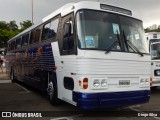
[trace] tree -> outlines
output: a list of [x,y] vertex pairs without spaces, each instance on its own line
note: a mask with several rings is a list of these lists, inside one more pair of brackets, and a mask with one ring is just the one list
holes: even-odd
[[21,28],[20,31],[23,31],[31,26],[32,26],[32,22],[29,20],[27,20],[20,23]]
[[18,24],[17,26],[16,21],[10,21],[8,25],[9,25],[9,29],[13,31],[19,30],[18,29]]
[[0,21],[0,29],[5,29],[9,30],[8,23],[7,23],[4,21]]
[[7,41],[19,33],[19,31],[12,31],[4,29],[5,30],[0,29],[0,49],[2,47],[6,47],[7,45]]
[[4,21],[0,21],[0,47],[6,47],[7,45],[7,41],[18,34],[22,31],[30,27],[31,25],[32,27],[32,25],[31,21],[27,20],[20,23],[21,29],[18,29],[18,24],[17,26],[16,21],[12,20],[14,21],[11,21],[8,23]]
[[8,38],[9,40],[8,33],[8,32],[5,28],[4,30],[0,29],[0,47],[2,47],[6,46],[7,42]]
[[145,33],[149,32],[151,30],[147,27],[148,28],[144,29]]

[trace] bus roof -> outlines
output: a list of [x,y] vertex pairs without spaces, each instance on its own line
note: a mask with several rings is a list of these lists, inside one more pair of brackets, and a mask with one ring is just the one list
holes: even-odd
[[[57,10],[41,20],[44,22],[45,22],[50,19],[59,14],[61,14],[62,17],[74,11],[76,12],[78,10],[83,9],[87,9],[98,10],[112,12],[120,14],[127,15],[126,12],[126,11],[129,12],[130,12],[130,13],[129,17],[130,16],[132,15],[131,11],[126,9],[115,6],[108,5],[104,3],[93,1],[80,1],[82,2],[74,3],[69,3],[63,6]],[[123,11],[124,12],[125,10],[125,13],[123,13],[122,14],[122,9]],[[121,10],[121,12],[119,11],[117,10]],[[103,4],[103,9],[102,7]],[[104,8],[105,7],[107,8]]]
[[114,13],[121,14],[126,16],[130,16],[130,18],[132,14],[131,11],[126,9],[115,6],[107,5],[108,4],[92,1],[80,1],[82,2],[74,3],[69,3],[63,6],[49,15],[47,17],[43,18],[41,22],[30,27],[14,37],[7,42],[10,42],[16,38],[24,34],[37,27],[43,23],[58,15],[61,15],[62,17],[74,11],[75,12],[81,9],[90,9],[95,10],[106,11]]

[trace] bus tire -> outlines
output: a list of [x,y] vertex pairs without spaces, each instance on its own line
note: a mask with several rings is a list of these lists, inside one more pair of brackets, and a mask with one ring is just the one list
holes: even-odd
[[49,80],[47,91],[48,91],[49,99],[50,103],[53,105],[59,105],[60,103],[60,99],[58,99],[58,97],[57,84],[55,78],[53,75],[50,75]]
[[10,75],[11,82],[14,83],[16,81],[14,75],[14,70],[12,68]]

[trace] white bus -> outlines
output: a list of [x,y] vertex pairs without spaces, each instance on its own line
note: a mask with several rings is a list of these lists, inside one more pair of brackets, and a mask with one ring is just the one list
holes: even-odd
[[101,108],[126,106],[148,102],[150,97],[150,57],[144,37],[144,32],[142,24],[142,21],[132,17],[132,12],[129,10],[97,2],[82,1],[84,2],[72,3],[68,4],[59,9],[43,19],[43,22],[28,29],[8,41],[9,50],[7,54],[9,63],[10,74],[13,81],[18,80],[37,88],[48,92],[49,98],[52,104],[57,104],[61,100],[62,100],[79,107],[85,109]]
[[154,87],[154,88],[158,86],[160,86],[160,33],[158,32],[151,32],[146,34],[147,42],[150,50],[151,56],[151,60],[152,58],[151,63],[151,71],[152,83],[152,87]]
[[150,47],[151,43],[158,42],[160,42],[160,32],[148,32],[150,33],[145,33],[145,38],[146,36],[147,44],[150,52]]

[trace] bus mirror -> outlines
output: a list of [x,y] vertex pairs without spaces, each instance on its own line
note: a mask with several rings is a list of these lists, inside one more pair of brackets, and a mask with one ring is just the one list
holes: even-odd
[[71,33],[71,23],[65,23],[64,28],[63,37],[66,38],[64,37],[69,37]]

